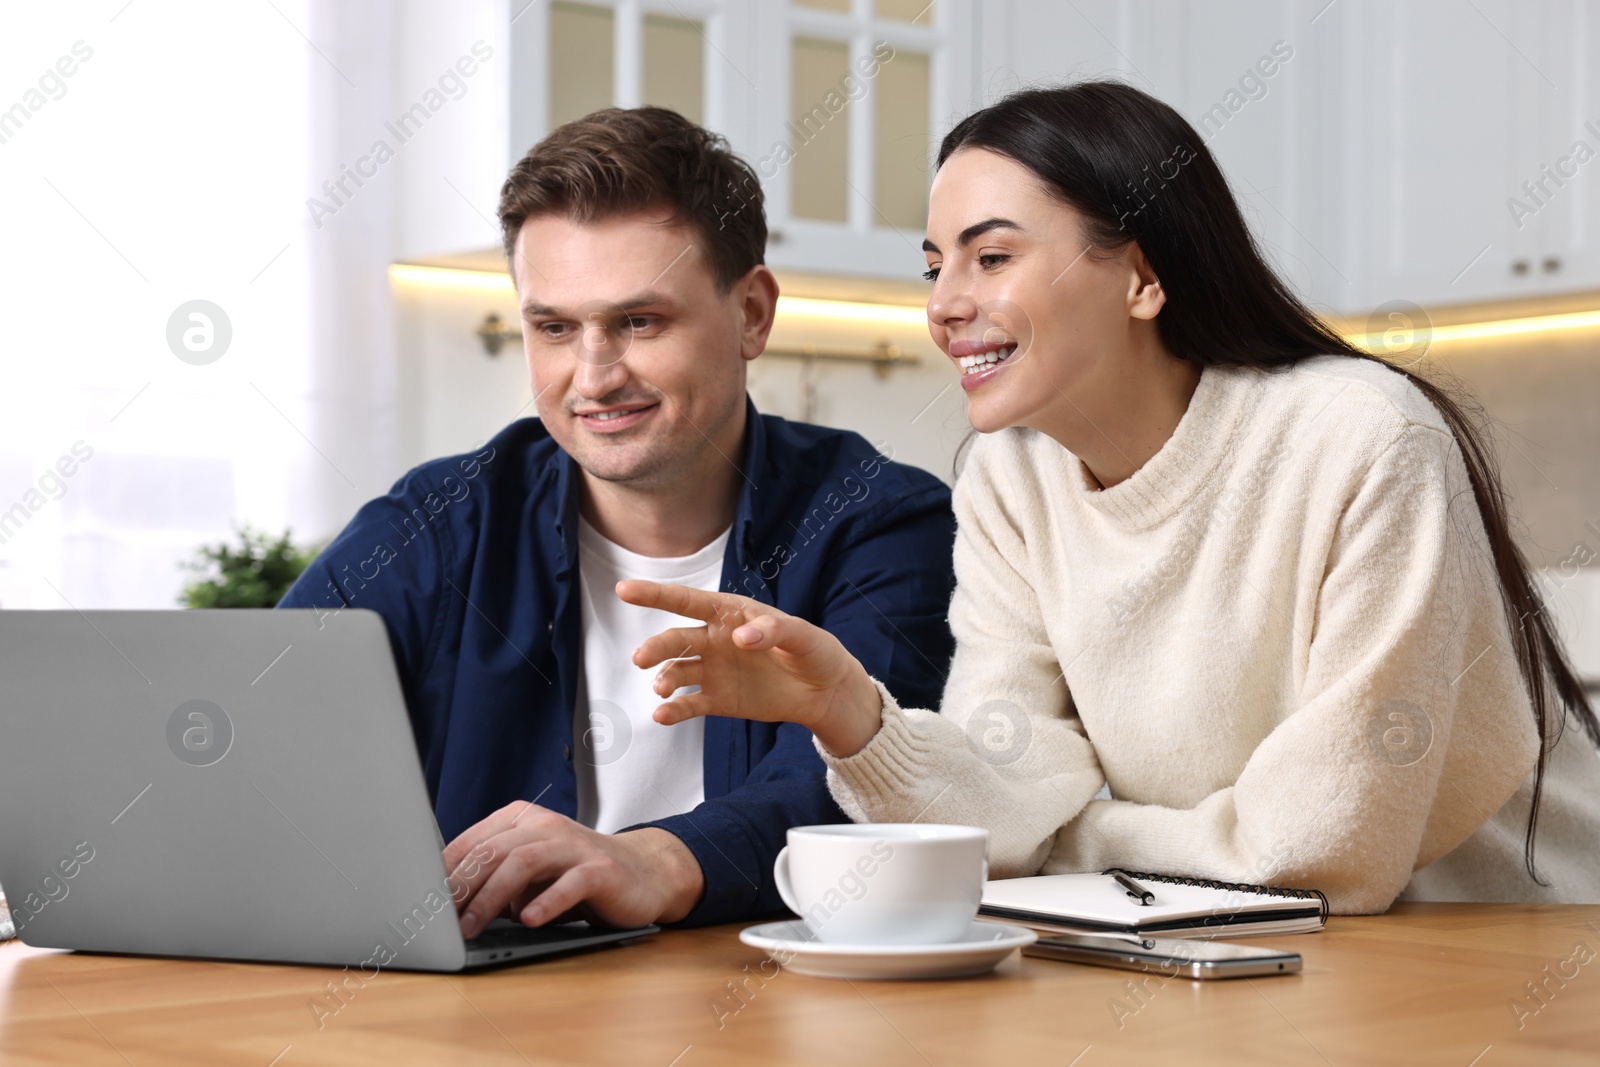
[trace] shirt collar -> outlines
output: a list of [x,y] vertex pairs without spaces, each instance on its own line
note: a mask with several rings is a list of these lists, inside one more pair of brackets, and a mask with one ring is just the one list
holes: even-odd
[[747,394],[746,401],[746,428],[743,470],[745,476],[741,479],[739,497],[733,525],[734,533],[730,540],[734,546],[738,568],[743,569],[754,552],[756,494],[765,482],[768,444],[766,426]]

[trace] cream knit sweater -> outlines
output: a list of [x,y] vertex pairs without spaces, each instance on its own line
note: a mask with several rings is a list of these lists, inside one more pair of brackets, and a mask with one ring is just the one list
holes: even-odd
[[1379,913],[1400,895],[1408,899],[1600,901],[1600,759],[1574,724],[1551,754],[1536,858],[1548,889],[1527,878],[1521,849],[1537,744],[1528,697],[1516,669],[1487,541],[1458,448],[1437,411],[1405,378],[1373,362],[1329,355],[1274,372],[1207,367],[1175,434],[1126,482],[1096,491],[1076,458],[1044,434],[1014,429],[982,437],[957,485],[956,591],[949,614],[957,645],[941,711],[901,710],[883,687],[883,728],[859,754],[839,760],[824,752],[831,791],[853,820],[973,824],[990,830],[991,877],[1124,868],[1324,890],[1337,913]]

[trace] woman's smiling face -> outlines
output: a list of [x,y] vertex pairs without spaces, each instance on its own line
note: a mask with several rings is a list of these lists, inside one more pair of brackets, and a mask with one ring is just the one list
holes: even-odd
[[1014,160],[985,149],[969,148],[954,152],[939,169],[932,185],[925,251],[933,288],[928,305],[929,330],[936,343],[954,362],[968,396],[968,421],[982,433],[1019,425],[1043,430],[1077,407],[1085,392],[1115,391],[1122,361],[1117,357],[1131,346],[1135,320],[1149,317],[1131,305],[1140,286],[1141,257],[1131,243],[1118,252],[1088,249],[1079,212],[1052,194],[1034,173]]

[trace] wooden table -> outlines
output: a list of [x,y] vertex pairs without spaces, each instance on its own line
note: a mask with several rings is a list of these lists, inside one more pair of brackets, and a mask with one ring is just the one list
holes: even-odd
[[[335,1002],[324,986],[343,972],[309,968],[109,957],[44,951],[12,943],[0,948],[0,1064],[219,1065],[600,1064],[658,1067],[721,1065],[1043,1064],[1084,1067],[1112,1064],[1436,1064],[1458,1066],[1600,1064],[1600,906],[1399,905],[1386,917],[1335,918],[1323,934],[1251,940],[1296,949],[1306,958],[1303,975],[1200,983],[1013,956],[987,978],[932,982],[845,982],[796,976],[760,977],[763,955],[737,942],[738,926],[662,933],[642,944],[485,974],[446,976],[385,972]],[[1542,1002],[1529,996],[1529,982],[1543,983]]]

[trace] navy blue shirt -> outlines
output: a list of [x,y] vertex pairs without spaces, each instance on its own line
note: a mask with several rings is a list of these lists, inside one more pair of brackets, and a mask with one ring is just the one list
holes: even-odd
[[[577,788],[574,713],[582,647],[577,545],[579,471],[535,418],[515,421],[475,453],[427,462],[402,477],[387,495],[367,503],[294,585],[279,606],[333,610],[346,606],[376,610],[386,622],[435,813],[447,841],[505,804],[524,799],[576,818]],[[937,707],[953,648],[946,617],[953,583],[954,520],[947,486],[920,469],[888,460],[857,434],[759,415],[749,403],[741,489],[720,586],[806,619],[832,632],[907,707]],[[700,862],[706,889],[685,923],[728,921],[782,908],[770,873],[788,827],[845,820],[826,789],[824,766],[803,726],[711,717],[704,734],[704,803],[654,823],[679,837]]]

